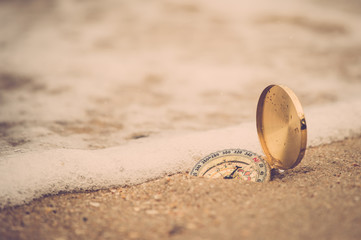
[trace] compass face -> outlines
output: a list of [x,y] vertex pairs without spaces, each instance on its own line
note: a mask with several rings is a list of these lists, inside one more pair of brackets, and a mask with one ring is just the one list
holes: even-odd
[[238,149],[229,149],[213,153],[200,160],[194,167],[190,173],[190,175],[211,178],[238,179],[247,181],[260,182],[268,181],[270,178],[270,168],[265,160],[256,154],[252,152],[246,150]]

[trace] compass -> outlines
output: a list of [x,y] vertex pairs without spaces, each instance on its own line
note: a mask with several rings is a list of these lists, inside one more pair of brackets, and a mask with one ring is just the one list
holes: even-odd
[[216,152],[209,155],[204,158],[195,165],[191,172],[191,176],[200,176],[210,178],[237,179],[257,182],[261,182],[269,180],[270,176],[270,168],[267,163],[263,158],[252,152],[242,149],[228,149],[222,151]]
[[292,90],[285,86],[279,85],[270,85],[264,89],[259,99],[257,107],[257,131],[262,148],[265,154],[264,157],[250,151],[242,149],[229,149],[216,152],[209,155],[200,160],[191,170],[190,175],[195,176],[211,178],[236,179],[257,182],[265,182],[270,180],[271,169],[277,169],[286,170],[296,167],[301,161],[305,153],[307,138],[307,130],[306,123],[302,107],[297,97]]

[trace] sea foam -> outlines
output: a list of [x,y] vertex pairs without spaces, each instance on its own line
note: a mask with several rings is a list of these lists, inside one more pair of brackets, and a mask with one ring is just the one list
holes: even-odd
[[[7,156],[0,160],[0,206],[2,207],[22,204],[47,194],[56,194],[63,191],[67,192],[83,190],[90,190],[128,185],[137,184],[167,175],[176,173],[189,171],[198,160],[212,152],[230,148],[239,148],[249,150],[263,155],[258,139],[255,122],[247,122],[236,126],[214,130],[153,138],[146,138],[137,140],[122,146],[98,150],[80,150],[62,149],[15,154]],[[305,109],[308,132],[308,146],[314,146],[361,135],[361,99],[344,102],[335,102],[327,105],[317,106],[311,106]]]

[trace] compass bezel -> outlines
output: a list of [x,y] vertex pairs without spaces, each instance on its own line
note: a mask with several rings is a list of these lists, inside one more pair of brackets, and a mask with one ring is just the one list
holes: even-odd
[[[270,180],[270,167],[267,161],[261,156],[253,152],[243,149],[225,149],[225,150],[214,152],[206,156],[199,161],[197,163],[189,173],[192,176],[204,177],[213,178],[219,178],[220,176],[211,175],[207,176],[206,174],[209,170],[228,163],[233,162],[243,162],[240,160],[246,161],[243,163],[251,166],[258,174],[254,180],[250,179],[243,179],[247,181],[262,182],[266,182]],[[233,157],[237,159],[229,160]],[[234,176],[226,179],[234,178]],[[246,162],[250,162],[248,164]],[[225,179],[227,178],[223,176]]]

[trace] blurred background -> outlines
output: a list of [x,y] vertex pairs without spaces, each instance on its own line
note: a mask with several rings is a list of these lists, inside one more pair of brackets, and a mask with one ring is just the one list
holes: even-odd
[[254,120],[258,97],[266,86],[274,83],[287,85],[298,95],[304,107],[325,105],[360,97],[361,89],[361,2],[356,0],[282,0],[268,1],[264,0],[246,1],[233,0],[219,1],[200,0],[190,1],[135,0],[129,1],[31,0],[1,0],[0,7],[0,155],[44,149],[64,148],[97,149],[120,145],[144,137],[162,137],[187,132],[220,128]]

